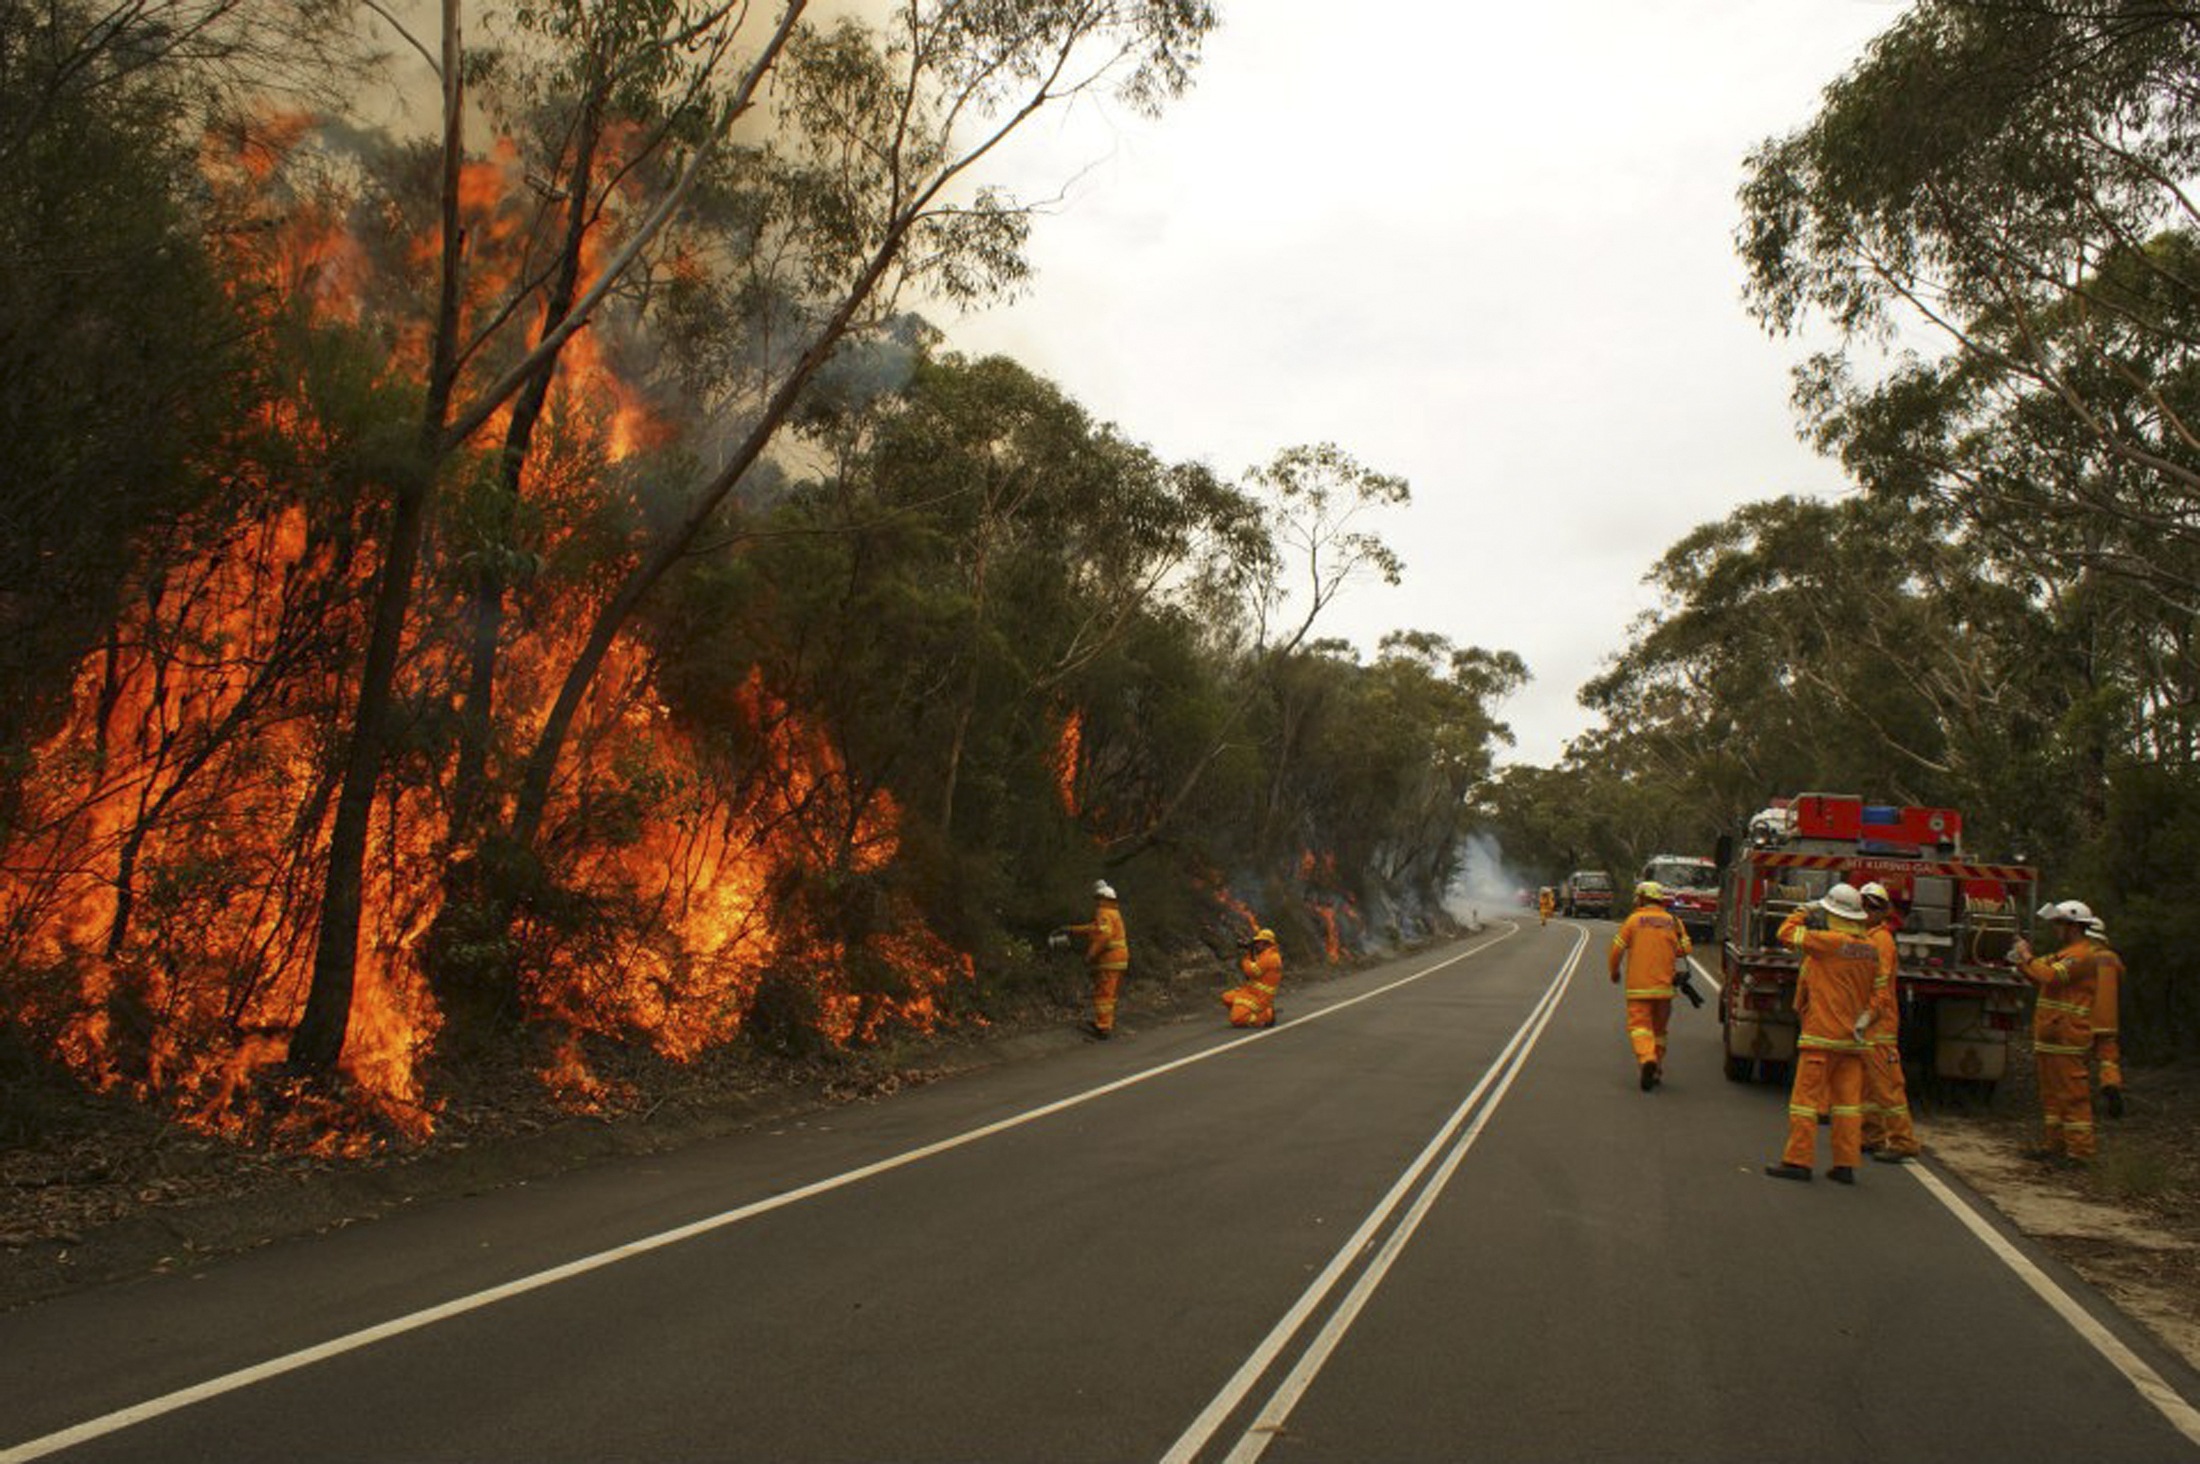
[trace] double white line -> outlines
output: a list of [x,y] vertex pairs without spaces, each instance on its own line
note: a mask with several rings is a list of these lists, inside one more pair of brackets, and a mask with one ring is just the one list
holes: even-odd
[[1228,1464],[1251,1464],[1262,1455],[1403,1251],[1489,1121],[1546,1028],[1581,961],[1589,937],[1582,931],[1553,981],[1492,1064],[1336,1255],[1163,1457],[1163,1464],[1190,1464],[1206,1449],[1273,1367],[1301,1329],[1353,1269],[1402,1207],[1404,1214],[1227,1455]]

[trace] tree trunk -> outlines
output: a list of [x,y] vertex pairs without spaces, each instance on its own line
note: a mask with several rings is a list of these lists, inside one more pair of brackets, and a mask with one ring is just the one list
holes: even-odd
[[456,373],[462,251],[459,223],[459,187],[463,150],[463,83],[458,0],[442,0],[442,61],[444,96],[441,217],[442,235],[440,297],[426,394],[415,450],[396,476],[386,552],[375,592],[359,696],[333,823],[312,979],[304,1012],[290,1042],[287,1059],[294,1068],[311,1073],[331,1073],[341,1056],[351,1011],[362,920],[366,847],[395,707],[396,670]]
[[[489,821],[488,758],[494,727],[494,702],[507,576],[503,566],[492,554],[478,567],[471,593],[469,675],[459,714],[459,746],[453,786],[453,842],[462,847],[474,844]],[[545,301],[538,345],[562,325],[578,293],[582,248],[591,211],[594,169],[606,102],[608,59],[591,53],[589,89],[583,101],[568,180],[566,226],[556,278]],[[523,471],[555,377],[558,355],[551,355],[515,399],[498,465],[495,537],[501,547],[518,518]]]

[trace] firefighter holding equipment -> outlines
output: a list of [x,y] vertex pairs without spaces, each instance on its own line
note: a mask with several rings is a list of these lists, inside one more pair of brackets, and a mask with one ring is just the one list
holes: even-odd
[[1127,933],[1115,890],[1103,879],[1092,886],[1097,908],[1091,922],[1065,927],[1057,933],[1085,940],[1085,960],[1091,982],[1093,1017],[1085,1030],[1094,1038],[1104,1040],[1113,1036],[1120,987],[1129,962]]
[[2038,987],[2034,1012],[2034,1051],[2043,1118],[2043,1144],[2029,1156],[2067,1165],[2091,1160],[2096,1148],[2088,1067],[2094,1040],[2092,1021],[2100,964],[2089,931],[2094,917],[2085,903],[2073,900],[2044,907],[2037,915],[2051,927],[2060,946],[2052,956],[2039,956],[2021,939],[2010,951],[2017,970]]
[[1635,888],[1635,907],[1614,936],[1608,952],[1608,971],[1613,984],[1621,983],[1623,962],[1625,967],[1625,1008],[1629,1041],[1638,1066],[1641,1091],[1652,1091],[1661,1082],[1671,1008],[1676,992],[1676,971],[1683,972],[1692,947],[1684,927],[1662,904],[1665,892],[1656,881],[1644,881]]
[[1764,1169],[1770,1177],[1808,1182],[1813,1177],[1819,1113],[1830,1111],[1832,1161],[1827,1177],[1837,1183],[1854,1184],[1862,1147],[1864,1074],[1881,993],[1891,984],[1878,947],[1867,934],[1868,912],[1858,889],[1838,882],[1820,902],[1794,910],[1779,929],[1779,941],[1803,953],[1794,1004],[1801,1018],[1794,1082],[1788,1109],[1788,1136],[1780,1162]]
[[2110,1118],[2119,1119],[2124,1116],[2123,1084],[2118,1027],[2119,991],[2125,967],[2120,955],[2109,946],[2104,922],[2096,916],[2089,924],[2088,935],[2094,948],[2097,977],[2092,1014],[2093,1049],[2098,1062],[2098,1084],[2103,1107]]
[[1275,937],[1271,929],[1261,928],[1248,940],[1241,944],[1238,965],[1242,979],[1240,984],[1223,993],[1221,997],[1233,1028],[1272,1027],[1276,1021],[1275,1000],[1280,984],[1282,964]]
[[1538,892],[1537,901],[1541,924],[1547,926],[1555,909],[1555,895],[1551,887],[1541,887]]
[[1899,1043],[1899,988],[1897,980],[1898,954],[1894,933],[1900,921],[1887,890],[1875,881],[1864,885],[1858,892],[1867,913],[1867,935],[1879,953],[1884,983],[1876,992],[1865,1072],[1862,1141],[1865,1149],[1876,1162],[1900,1163],[1921,1153],[1906,1096],[1906,1083]]

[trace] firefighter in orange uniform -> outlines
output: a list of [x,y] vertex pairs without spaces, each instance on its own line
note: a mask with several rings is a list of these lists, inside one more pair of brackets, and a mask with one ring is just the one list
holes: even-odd
[[1063,933],[1086,940],[1085,960],[1090,975],[1094,1015],[1086,1030],[1090,1036],[1104,1040],[1113,1036],[1120,986],[1129,962],[1127,932],[1114,889],[1103,879],[1092,887],[1097,906],[1091,922],[1065,927]]
[[2088,936],[2094,948],[2097,977],[2092,1014],[2093,1049],[2098,1061],[2098,1083],[2103,1106],[2109,1117],[2121,1119],[2124,1113],[2118,1020],[2120,984],[2126,969],[2120,955],[2108,945],[2104,922],[2097,917],[2089,923]]
[[1629,1041],[1639,1068],[1641,1090],[1649,1092],[1661,1082],[1669,1019],[1675,994],[1675,974],[1693,949],[1683,926],[1662,904],[1665,892],[1656,881],[1644,881],[1635,888],[1635,907],[1614,936],[1608,951],[1608,970],[1613,983],[1620,983],[1623,959],[1626,971],[1626,1016]]
[[1867,934],[1868,913],[1858,890],[1839,882],[1814,906],[1797,908],[1782,925],[1777,939],[1802,952],[1803,961],[1794,1002],[1802,1023],[1788,1114],[1788,1136],[1780,1162],[1764,1169],[1769,1177],[1805,1181],[1812,1179],[1819,1113],[1830,1111],[1832,1162],[1828,1177],[1838,1183],[1854,1184],[1862,1145],[1864,1074],[1880,994],[1888,984],[1879,948]]
[[1869,1034],[1870,1049],[1865,1062],[1863,1146],[1875,1161],[1898,1164],[1921,1153],[1906,1096],[1906,1082],[1899,1045],[1899,1014],[1898,955],[1894,932],[1900,924],[1887,889],[1875,882],[1864,885],[1858,892],[1867,912],[1867,936],[1879,953],[1883,983],[1874,997],[1875,1018]]
[[1538,893],[1537,904],[1542,925],[1547,926],[1555,909],[1555,896],[1551,887],[1541,887]]
[[2010,951],[2018,971],[2038,986],[2034,1012],[2034,1048],[2043,1119],[2043,1143],[2027,1156],[2064,1164],[2090,1161],[2096,1150],[2088,1067],[2093,1045],[2092,1014],[2096,995],[2098,963],[2088,932],[2094,916],[2082,901],[2066,901],[2042,908],[2038,916],[2051,926],[2059,947],[2052,956],[2039,956],[2021,939]]
[[1282,965],[1275,937],[1271,930],[1262,928],[1240,948],[1239,966],[1242,982],[1224,993],[1221,998],[1228,1011],[1232,1027],[1272,1027],[1276,1019],[1274,1003],[1280,984]]

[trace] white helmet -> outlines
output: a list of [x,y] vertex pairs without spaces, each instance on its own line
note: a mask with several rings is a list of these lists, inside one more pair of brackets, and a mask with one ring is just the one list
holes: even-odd
[[1866,908],[1891,907],[1892,903],[1891,896],[1884,886],[1877,881],[1865,883],[1858,891],[1859,896]]
[[1857,888],[1843,882],[1835,884],[1818,904],[1830,915],[1844,919],[1861,922],[1867,918],[1867,912]]
[[2107,933],[2104,920],[2096,916],[2089,921],[2087,929],[2090,937],[2097,940],[2107,939]]
[[1666,892],[1661,884],[1654,880],[1643,880],[1636,886],[1635,895],[1638,902],[1660,902],[1665,898]]
[[1093,888],[1094,896],[1101,899],[1112,900],[1117,898],[1116,890],[1104,879],[1095,881]]
[[2082,901],[2069,900],[2043,907],[2039,917],[2051,922],[2089,927],[2095,918],[2089,907]]

